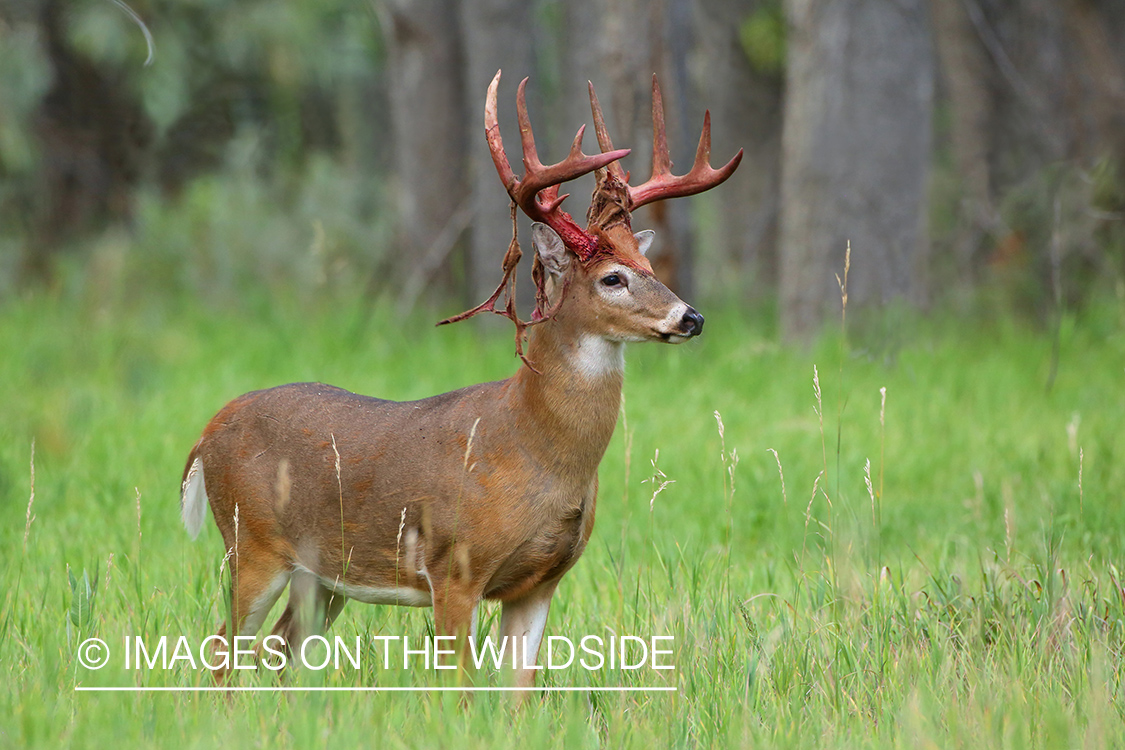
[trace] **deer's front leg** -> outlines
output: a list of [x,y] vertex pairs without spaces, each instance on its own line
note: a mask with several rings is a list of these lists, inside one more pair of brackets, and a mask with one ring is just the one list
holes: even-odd
[[504,601],[502,607],[501,626],[501,638],[508,638],[507,642],[514,652],[516,665],[513,675],[513,682],[515,687],[530,687],[534,685],[536,674],[539,670],[533,668],[537,663],[539,651],[543,638],[551,600],[557,586],[557,581],[541,584],[517,600]]

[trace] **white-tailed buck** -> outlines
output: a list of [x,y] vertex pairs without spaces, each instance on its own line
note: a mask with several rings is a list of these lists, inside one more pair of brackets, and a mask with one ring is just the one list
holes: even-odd
[[[706,116],[693,168],[684,176],[671,175],[659,89],[653,80],[654,160],[652,179],[633,188],[617,161],[629,152],[612,148],[592,86],[589,92],[601,155],[582,154],[580,128],[567,159],[545,166],[537,156],[521,83],[517,100],[525,175],[516,177],[505,154],[497,123],[498,72],[486,94],[486,135],[497,170],[513,201],[532,219],[537,307],[529,327],[527,356],[513,377],[411,402],[388,402],[317,383],[283,385],[237,397],[210,420],[188,457],[182,484],[182,519],[193,538],[201,531],[208,501],[230,557],[232,629],[239,635],[254,635],[288,583],[290,600],[274,630],[292,646],[329,626],[347,601],[433,607],[436,632],[461,637],[474,628],[481,599],[502,601],[501,636],[527,637],[516,663],[535,663],[554,589],[585,549],[594,523],[598,468],[618,419],[626,341],[682,342],[701,333],[704,318],[654,277],[645,253],[653,238],[652,231],[632,232],[630,211],[654,201],[698,193],[725,181],[740,163],[742,151],[718,171],[709,165],[710,125]],[[594,171],[597,181],[585,231],[560,206],[559,184]],[[457,318],[485,309],[496,312],[495,300],[510,279],[520,252],[513,237],[501,286],[489,302]],[[516,668],[515,683],[532,685],[536,671]],[[512,309],[510,287],[507,314],[523,329]]]

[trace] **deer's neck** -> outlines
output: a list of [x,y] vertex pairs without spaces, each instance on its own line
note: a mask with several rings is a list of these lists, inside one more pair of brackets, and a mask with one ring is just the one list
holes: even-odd
[[624,344],[573,331],[561,321],[553,320],[532,329],[527,356],[538,372],[524,366],[511,378],[509,396],[514,400],[519,422],[517,426],[527,448],[551,460],[563,471],[581,477],[594,475],[612,435],[618,417],[624,371]]

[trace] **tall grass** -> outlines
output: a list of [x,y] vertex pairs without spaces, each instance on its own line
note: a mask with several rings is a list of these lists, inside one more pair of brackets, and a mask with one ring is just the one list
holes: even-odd
[[[36,296],[0,307],[0,542],[10,561],[0,573],[0,674],[11,688],[0,695],[0,746],[45,747],[178,746],[329,747],[345,743],[401,747],[453,745],[603,747],[1106,747],[1124,742],[1121,661],[1125,632],[1125,585],[1121,573],[1125,534],[1122,373],[1125,345],[1119,310],[1095,311],[1062,327],[1058,373],[1048,394],[1051,341],[1012,322],[984,329],[959,320],[910,324],[894,357],[833,332],[808,351],[784,349],[736,308],[710,310],[708,333],[692,346],[631,348],[626,387],[627,414],[602,464],[597,527],[584,557],[558,588],[547,629],[555,635],[675,635],[673,673],[566,670],[544,674],[543,685],[676,685],[677,693],[548,693],[517,710],[503,696],[480,694],[467,704],[448,694],[95,694],[74,692],[75,685],[207,685],[205,670],[125,671],[116,661],[95,674],[78,666],[75,600],[82,630],[119,647],[123,635],[206,637],[225,613],[221,538],[210,523],[194,545],[179,525],[178,494],[183,462],[205,421],[227,400],[249,389],[310,378],[390,399],[415,398],[511,373],[516,367],[508,331],[405,323],[390,309],[378,309],[362,342],[347,335],[358,305],[245,305],[217,310],[181,300],[116,302],[108,307]],[[427,635],[429,611],[351,604],[330,631],[343,636]],[[285,674],[284,685],[443,685],[433,674],[382,670],[381,650],[370,644],[361,670]],[[275,684],[273,674],[237,675],[240,685]],[[496,629],[498,607],[481,612],[481,630]],[[835,430],[837,459],[830,463],[826,438]],[[819,397],[809,385],[815,365]]]

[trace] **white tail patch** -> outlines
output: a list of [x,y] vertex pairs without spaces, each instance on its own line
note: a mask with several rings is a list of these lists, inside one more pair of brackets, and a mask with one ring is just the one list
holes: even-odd
[[193,462],[182,485],[181,500],[181,516],[185,527],[193,540],[197,538],[204,524],[208,502],[204,480],[204,473],[202,460],[197,457]]

